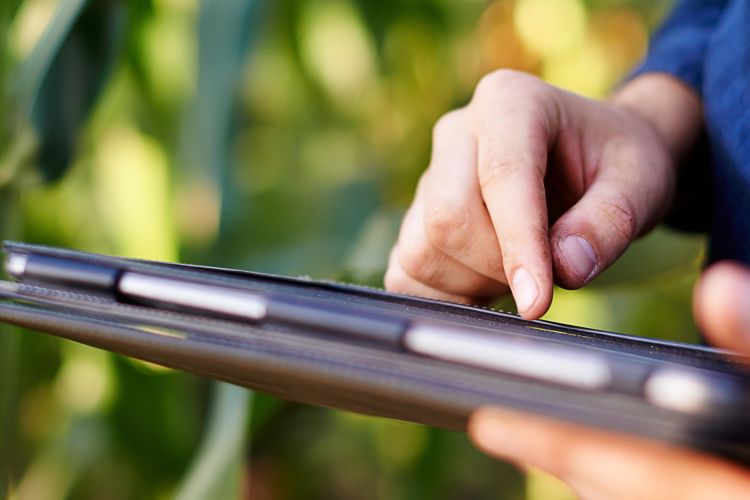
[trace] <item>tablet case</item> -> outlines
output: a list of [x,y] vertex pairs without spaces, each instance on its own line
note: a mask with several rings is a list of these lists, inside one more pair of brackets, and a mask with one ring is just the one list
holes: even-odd
[[[484,369],[389,350],[284,324],[254,324],[119,303],[108,297],[62,289],[52,289],[30,283],[0,282],[0,320],[154,363],[247,387],[288,400],[411,421],[454,430],[465,430],[468,415],[481,405],[497,405],[593,426],[622,431],[700,449],[742,461],[750,459],[750,429],[745,411],[691,414],[655,407],[637,395],[576,389],[507,375]],[[722,371],[735,371],[734,364],[718,351],[702,347],[579,328],[542,321],[529,322],[511,314],[480,308],[400,295],[360,286],[269,275],[252,272],[124,259],[43,246],[5,242],[8,252],[70,258],[85,263],[97,263],[200,283],[225,284],[253,291],[284,293],[373,310],[485,329],[500,335],[513,335],[599,350]]]

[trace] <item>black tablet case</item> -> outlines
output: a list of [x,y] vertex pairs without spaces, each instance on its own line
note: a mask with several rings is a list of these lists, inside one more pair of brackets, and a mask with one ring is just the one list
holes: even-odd
[[[744,411],[695,415],[654,407],[636,395],[575,389],[364,344],[283,324],[265,323],[261,325],[199,316],[114,302],[111,298],[37,286],[31,283],[0,282],[0,320],[132,357],[258,390],[289,400],[411,421],[449,429],[464,430],[470,412],[483,405],[497,405],[593,426],[631,433],[705,450],[743,461],[750,457],[750,436]],[[360,286],[223,269],[124,259],[43,246],[6,242],[6,251],[69,258],[200,283],[229,285],[254,291],[277,292],[322,300],[332,304],[349,304],[368,312],[373,310],[485,329],[500,335],[521,336],[592,349],[685,364],[720,371],[734,371],[733,363],[711,349],[567,326],[541,321],[529,322],[509,313],[395,294]]]

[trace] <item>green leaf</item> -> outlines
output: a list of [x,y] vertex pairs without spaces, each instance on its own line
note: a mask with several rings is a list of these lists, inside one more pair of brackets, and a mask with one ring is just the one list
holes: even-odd
[[125,29],[126,7],[122,0],[97,1],[89,4],[84,0],[62,0],[44,34],[21,70],[18,91],[22,108],[33,124],[39,138],[38,164],[45,179],[49,181],[59,178],[73,160],[78,136],[96,102],[120,52]]
[[382,285],[382,280],[390,251],[396,239],[403,214],[402,212],[379,209],[367,218],[359,234],[351,248],[344,267],[345,274],[340,279],[378,286]]
[[[222,225],[224,216],[233,213],[229,207],[234,200],[230,169],[230,145],[235,134],[239,89],[242,82],[242,72],[261,20],[263,0],[204,0],[201,4],[198,26],[198,70],[196,91],[187,108],[182,126],[178,155],[178,163],[182,169],[181,182],[183,186],[199,185],[210,186],[221,192],[221,205]],[[244,205],[235,210],[244,212]]]
[[16,428],[15,421],[18,369],[18,329],[7,325],[0,325],[0,498],[6,497],[10,474],[10,470],[15,457],[13,455],[15,447],[13,441]]
[[[0,498],[6,498],[10,477],[10,473],[17,459],[18,449],[16,439],[18,406],[18,395],[20,330],[12,325],[2,324],[0,328]],[[3,188],[0,192],[0,237],[5,238],[17,238],[19,234],[18,199],[18,192]]]
[[248,416],[252,392],[243,388],[223,383],[218,383],[214,385],[215,394],[207,430],[202,444],[189,471],[175,495],[176,500],[198,500],[207,498],[218,499],[239,498],[240,471],[242,467]]
[[19,80],[18,91],[21,104],[26,113],[31,114],[35,99],[50,68],[70,33],[72,28],[82,11],[87,0],[61,0],[46,30],[29,57],[21,67]]
[[598,288],[642,284],[646,281],[652,281],[683,275],[687,271],[697,272],[701,267],[704,259],[705,239],[703,235],[680,233],[663,227],[659,227],[646,237],[635,241],[628,249],[613,265],[592,281],[590,286]]
[[[8,96],[6,91],[7,79],[7,75],[11,73],[11,55],[8,49],[9,36],[0,36],[0,102],[7,107],[7,102]],[[15,16],[21,4],[21,0],[5,0],[0,3],[0,33],[7,34],[9,30],[12,20]],[[5,131],[0,131],[0,138],[1,134]]]

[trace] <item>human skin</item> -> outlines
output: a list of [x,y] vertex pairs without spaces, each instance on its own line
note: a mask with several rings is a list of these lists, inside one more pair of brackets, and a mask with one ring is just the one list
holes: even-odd
[[[551,304],[553,282],[570,289],[583,286],[618,258],[631,242],[657,224],[671,205],[680,161],[696,140],[703,123],[700,99],[690,88],[666,74],[645,74],[629,82],[607,101],[594,101],[570,94],[522,73],[501,70],[481,81],[470,104],[443,117],[434,128],[432,160],[422,177],[390,257],[385,283],[390,290],[461,302],[482,303],[512,291],[520,314],[527,319],[539,318]],[[750,489],[750,471],[717,458],[647,440],[497,408],[482,408],[472,416],[468,432],[479,448],[494,456],[524,465],[538,467],[560,477],[584,498],[662,499],[681,498],[743,498]],[[695,293],[694,307],[697,319],[712,343],[750,354],[750,270],[736,264],[722,263],[707,271]]]
[[[676,498],[684,500],[713,498],[730,499],[747,498],[750,491],[750,470],[708,455],[643,439],[500,409],[488,407],[478,410],[471,416],[469,434],[478,447],[493,456],[525,466],[540,468],[562,479],[580,496],[587,499],[635,499],[670,500]],[[705,272],[694,293],[694,309],[697,320],[711,343],[750,356],[750,269],[736,263],[724,262],[715,265]]]
[[419,180],[414,200],[404,219],[398,240],[392,251],[385,279],[386,288],[395,291],[461,302],[482,303],[512,291],[521,316],[534,320],[546,312],[552,300],[553,281],[566,288],[580,288],[622,255],[631,241],[656,225],[672,203],[677,169],[682,156],[694,142],[703,124],[699,97],[681,82],[665,74],[645,74],[631,81],[606,101],[595,101],[561,90],[525,73],[501,70],[482,78],[469,105],[442,117],[434,127],[431,163]]

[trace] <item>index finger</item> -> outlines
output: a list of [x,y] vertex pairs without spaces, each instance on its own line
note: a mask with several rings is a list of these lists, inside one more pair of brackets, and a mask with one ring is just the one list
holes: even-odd
[[539,318],[548,308],[551,302],[553,284],[551,255],[548,236],[548,221],[544,181],[549,143],[556,125],[554,114],[540,92],[529,87],[530,82],[539,83],[529,77],[519,75],[499,77],[483,86],[492,88],[481,90],[483,96],[474,108],[475,120],[475,133],[478,145],[478,175],[483,198],[494,226],[501,249],[506,272],[519,312],[527,319]]

